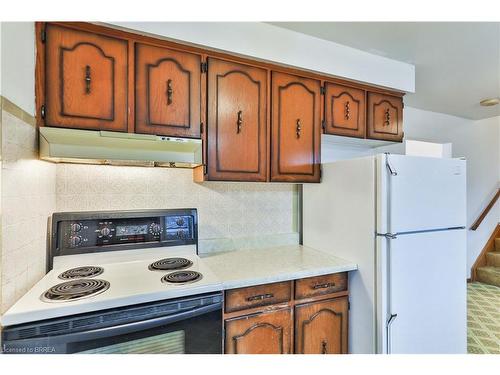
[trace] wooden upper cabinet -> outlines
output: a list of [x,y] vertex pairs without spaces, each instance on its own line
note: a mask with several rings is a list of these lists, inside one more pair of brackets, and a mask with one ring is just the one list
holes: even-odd
[[271,164],[271,181],[284,182],[320,182],[321,102],[320,81],[278,72],[272,72],[272,120],[271,124],[272,132],[271,153],[272,157]]
[[225,321],[225,354],[287,354],[291,353],[292,317],[291,310],[288,308],[230,319]]
[[98,34],[73,29],[51,24],[46,25],[45,70],[45,125],[50,126],[88,129],[122,131],[127,131],[128,123],[127,117],[128,111],[127,107],[128,85],[127,71],[128,57],[128,45],[127,41]]
[[384,94],[368,92],[367,115],[367,138],[391,141],[402,141],[403,137],[403,101],[401,97],[393,96]]
[[348,301],[347,297],[343,297],[330,300],[306,304],[297,306],[295,310],[295,352],[303,354],[344,354],[348,352],[347,342],[348,336]]
[[325,133],[335,135],[365,138],[365,113],[366,109],[365,102],[365,91],[361,89],[330,83],[326,83],[325,92]]
[[140,43],[136,43],[135,50],[135,110],[136,120],[135,129],[136,133],[198,138],[200,134],[200,125],[201,121],[200,114],[201,74],[200,68],[201,60],[201,55],[168,49]]
[[207,147],[208,180],[257,181],[266,181],[267,177],[267,77],[267,71],[263,69],[213,58],[209,58],[208,63],[207,102],[208,100]]

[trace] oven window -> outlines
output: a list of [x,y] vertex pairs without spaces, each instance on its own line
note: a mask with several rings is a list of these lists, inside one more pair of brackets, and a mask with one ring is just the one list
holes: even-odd
[[184,331],[176,331],[167,333],[121,343],[110,345],[89,350],[78,352],[82,354],[185,354],[185,338]]
[[[107,335],[101,338],[85,339],[67,342],[63,352],[68,353],[99,354],[158,354],[201,354],[222,353],[222,310],[217,310],[165,325],[161,325],[142,330],[133,328],[129,331],[122,329],[115,335]],[[50,337],[44,345],[51,346]]]

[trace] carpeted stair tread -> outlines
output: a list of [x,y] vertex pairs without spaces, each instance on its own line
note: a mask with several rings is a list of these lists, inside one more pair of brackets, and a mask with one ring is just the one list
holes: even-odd
[[487,284],[498,286],[500,287],[500,267],[486,266],[484,267],[478,267],[477,270],[477,281]]
[[500,251],[494,251],[486,254],[487,265],[489,266],[500,267]]
[[500,251],[500,238],[495,238],[495,251]]

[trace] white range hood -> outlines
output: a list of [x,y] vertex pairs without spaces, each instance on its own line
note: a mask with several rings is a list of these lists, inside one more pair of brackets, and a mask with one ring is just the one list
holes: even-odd
[[55,162],[124,165],[173,167],[183,167],[192,168],[202,164],[202,141],[198,139],[192,139],[129,133],[83,130],[48,127],[40,127],[39,147],[40,151],[40,159]]

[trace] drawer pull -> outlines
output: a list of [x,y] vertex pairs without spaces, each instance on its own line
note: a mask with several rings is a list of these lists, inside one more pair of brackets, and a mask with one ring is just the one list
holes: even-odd
[[248,303],[249,302],[261,300],[272,298],[274,297],[274,294],[270,293],[266,293],[266,294],[257,295],[253,296],[247,298]]
[[324,339],[322,342],[322,354],[328,354],[327,345],[327,343]]
[[301,134],[302,126],[301,121],[302,120],[298,119],[296,121],[296,135],[297,139],[300,138]]
[[350,118],[350,103],[348,100],[345,105],[345,120],[349,120]]
[[240,109],[237,113],[237,133],[239,133],[241,132],[242,124],[243,126],[242,112]]
[[85,87],[86,85],[85,91],[87,95],[91,93],[91,67],[88,65],[86,65],[85,70],[85,79],[84,77],[85,83]]
[[391,118],[389,109],[386,109],[385,114],[385,118],[384,125],[389,126],[390,124],[390,120]]
[[168,105],[172,104],[173,100],[173,92],[172,81],[173,80],[169,79],[167,81],[167,105]]
[[323,289],[336,286],[334,282],[330,282],[328,283],[321,284],[317,284],[311,287],[315,290],[319,289]]

